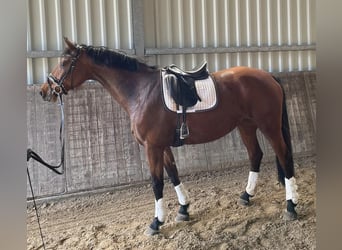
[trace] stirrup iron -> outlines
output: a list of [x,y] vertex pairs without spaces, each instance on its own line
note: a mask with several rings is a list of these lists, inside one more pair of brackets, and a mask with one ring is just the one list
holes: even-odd
[[189,136],[189,130],[186,124],[186,123],[183,122],[181,125],[180,132],[180,139],[184,139]]

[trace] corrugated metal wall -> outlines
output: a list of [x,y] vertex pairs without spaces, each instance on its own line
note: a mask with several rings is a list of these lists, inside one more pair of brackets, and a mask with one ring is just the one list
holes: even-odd
[[[207,60],[211,71],[213,71],[238,65],[245,65],[263,69],[274,72],[311,70],[315,69],[315,53],[311,48],[315,41],[315,1],[306,0],[194,0],[169,0],[159,1],[147,0],[145,11],[145,27],[147,54],[174,52],[175,56],[165,55],[158,56],[155,60],[157,65],[164,65],[175,63],[187,68],[191,68],[202,61]],[[185,49],[186,55],[182,54],[182,50],[166,50],[170,48],[210,48],[209,53],[202,53],[206,50],[198,50],[196,54]],[[152,48],[164,49],[164,51],[158,51]],[[223,53],[227,51],[236,53]]]
[[64,47],[63,36],[66,36],[73,41],[90,45],[100,45],[123,50],[129,53],[134,53],[133,49],[132,10],[131,1],[119,0],[29,0],[28,9],[27,46],[28,53],[27,66],[27,76],[28,84],[37,83],[42,83],[46,78],[48,73],[57,64],[57,58],[61,53]]
[[188,69],[192,68],[203,61],[207,60],[211,71],[238,65],[245,65],[276,72],[315,70],[315,0],[143,0],[29,0],[28,8],[27,47],[28,53],[27,66],[27,78],[28,84],[43,82],[51,68],[56,64],[58,56],[63,49],[63,36],[67,36],[72,40],[81,43],[106,46],[110,48],[120,49],[132,54],[145,55],[151,64],[163,66],[173,63]]

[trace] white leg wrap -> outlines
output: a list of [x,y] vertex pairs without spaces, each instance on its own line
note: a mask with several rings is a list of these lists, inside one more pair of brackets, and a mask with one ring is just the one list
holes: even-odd
[[248,182],[246,187],[246,191],[249,195],[253,196],[255,192],[255,188],[257,183],[258,176],[258,172],[256,172],[250,171],[249,173]]
[[189,197],[188,193],[185,188],[183,184],[181,182],[179,185],[175,187],[175,190],[177,194],[178,200],[181,205],[188,205],[189,203]]
[[164,205],[163,200],[162,198],[157,201],[155,201],[155,217],[157,217],[160,222],[164,222],[165,220],[166,215]]
[[295,177],[291,177],[290,179],[285,178],[285,182],[286,196],[286,200],[292,200],[293,203],[296,204],[298,203],[298,200],[299,196],[297,192],[297,188],[296,181]]

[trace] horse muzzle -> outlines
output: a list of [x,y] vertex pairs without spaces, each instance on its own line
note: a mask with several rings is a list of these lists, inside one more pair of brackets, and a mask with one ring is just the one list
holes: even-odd
[[56,102],[57,100],[58,95],[62,93],[62,91],[61,87],[56,84],[49,85],[48,83],[44,83],[41,87],[40,92],[39,92],[42,97],[44,101],[52,102]]

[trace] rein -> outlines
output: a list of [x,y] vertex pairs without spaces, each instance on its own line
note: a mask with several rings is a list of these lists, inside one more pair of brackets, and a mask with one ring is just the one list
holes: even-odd
[[[32,158],[48,168],[57,174],[61,175],[64,174],[65,151],[65,144],[64,137],[62,136],[64,133],[64,113],[62,96],[60,93],[59,98],[59,103],[61,114],[60,131],[60,135],[59,137],[61,145],[61,159],[59,164],[57,165],[51,165],[49,164],[45,161],[35,152],[30,148],[27,149],[27,161],[29,161],[31,157]],[[57,170],[61,167],[62,167],[61,171]]]
[[[60,175],[64,174],[65,168],[65,145],[64,136],[64,114],[63,103],[62,94],[60,93],[58,94],[59,100],[59,104],[61,113],[60,132],[60,137],[59,137],[61,145],[61,159],[59,164],[57,165],[51,165],[49,164],[45,161],[35,152],[30,148],[27,149],[27,160],[28,162],[31,158],[37,161],[51,170],[57,174]],[[31,178],[28,167],[27,168],[27,174],[31,191],[32,197],[33,202],[36,213],[37,220],[39,228],[39,230],[44,250],[46,249],[41,227],[38,211],[35,196],[33,190],[31,179]],[[61,167],[63,168],[59,171],[60,166]]]

